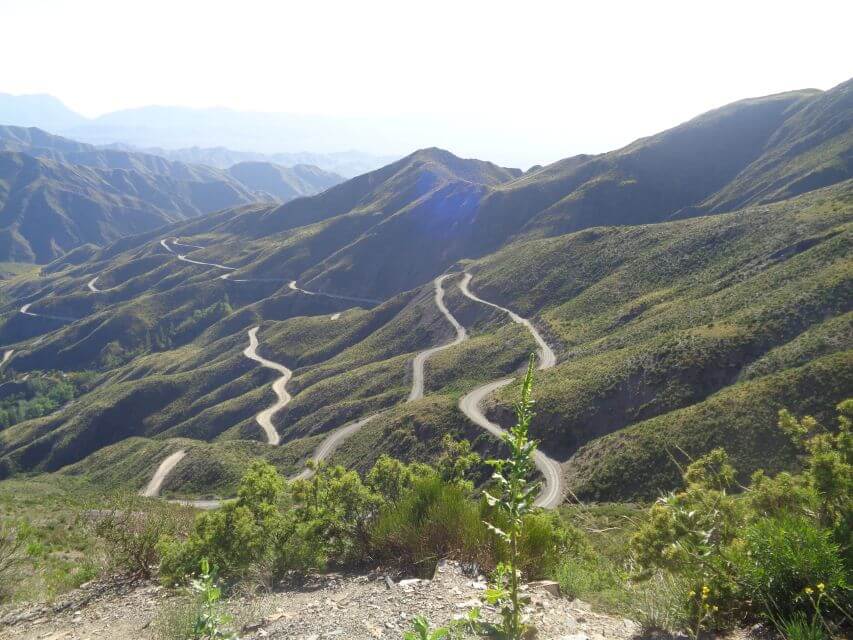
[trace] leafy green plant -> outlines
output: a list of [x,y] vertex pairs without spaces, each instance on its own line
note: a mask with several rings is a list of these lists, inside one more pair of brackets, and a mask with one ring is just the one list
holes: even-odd
[[412,622],[413,630],[405,632],[403,636],[404,640],[441,640],[450,636],[450,629],[447,627],[441,627],[431,631],[429,623],[424,616],[415,616]]
[[[710,623],[725,615],[735,615],[732,610],[740,607],[733,550],[732,545],[743,526],[744,514],[741,503],[726,491],[736,476],[724,450],[718,448],[689,465],[684,475],[687,486],[683,491],[671,493],[661,498],[650,508],[646,522],[638,528],[631,541],[631,550],[640,567],[639,578],[646,577],[658,568],[683,577],[691,593],[682,596],[691,608],[692,629],[697,633],[695,621],[700,619],[702,624]],[[696,607],[693,598],[698,593],[702,593],[707,588],[713,595],[713,602],[708,602],[707,597]]]
[[780,621],[777,628],[782,636],[787,640],[827,640],[828,636],[822,624],[818,621],[814,619],[809,619],[804,613],[800,612],[790,618]]
[[193,625],[193,639],[206,640],[234,640],[238,636],[225,628],[231,621],[231,617],[223,612],[220,605],[221,589],[217,586],[215,576],[215,569],[212,571],[206,558],[200,561],[200,575],[191,582],[191,587],[200,600],[200,611]]
[[158,544],[161,540],[184,534],[189,528],[192,517],[188,508],[159,501],[146,500],[130,492],[114,495],[109,501],[109,509],[90,510],[93,532],[105,545],[110,559],[115,569],[140,577],[149,578],[160,559]]
[[806,591],[820,584],[823,604],[830,605],[823,597],[825,593],[836,593],[845,589],[845,570],[838,547],[832,540],[830,531],[820,528],[817,524],[802,517],[789,516],[784,518],[762,519],[750,525],[745,534],[747,559],[742,570],[747,590],[763,601],[777,616],[788,618],[797,612],[810,612],[814,607],[810,596]]
[[469,478],[470,472],[481,464],[481,457],[475,452],[471,450],[471,443],[467,440],[456,441],[450,434],[445,434],[442,439],[442,452],[436,463],[436,468],[441,478],[446,481],[460,484],[470,491],[473,490],[473,483]]
[[465,489],[454,483],[448,483],[433,473],[415,481],[410,489],[397,502],[384,505],[370,531],[370,544],[371,556],[380,561],[414,568],[424,575],[431,575],[435,565],[441,558],[454,558],[487,566],[494,562],[494,550],[489,532],[484,523],[481,506],[467,496]]
[[529,429],[533,414],[532,390],[535,355],[531,354],[526,374],[522,383],[520,400],[515,405],[517,423],[504,434],[503,440],[509,451],[508,458],[488,461],[495,469],[492,477],[497,489],[495,493],[485,492],[486,501],[501,514],[502,528],[486,522],[492,532],[508,545],[508,562],[498,564],[493,584],[486,592],[486,598],[489,603],[500,607],[502,620],[500,632],[506,637],[514,640],[521,637],[524,627],[521,617],[523,603],[519,593],[519,541],[524,523],[524,517],[531,511],[539,484],[528,480],[535,470],[533,455],[537,443],[529,438]]
[[174,584],[192,573],[203,559],[211,560],[228,577],[239,577],[254,563],[274,553],[294,531],[294,523],[279,510],[277,504],[284,491],[284,481],[275,468],[263,461],[255,461],[240,482],[237,500],[225,503],[220,509],[202,514],[196,518],[193,529],[185,541],[162,537],[157,548],[162,555],[161,576],[165,582]]

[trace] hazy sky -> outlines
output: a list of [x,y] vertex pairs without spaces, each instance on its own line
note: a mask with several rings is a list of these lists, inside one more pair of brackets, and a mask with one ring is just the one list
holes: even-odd
[[709,1],[551,2],[356,0],[263,1],[259,0],[0,0],[0,91],[11,93],[50,93],[87,117],[128,107],[156,104],[350,116],[429,115],[431,122],[374,152],[408,152],[410,146],[439,145],[459,153],[519,165],[550,161],[575,153],[608,150],[736,99],[805,87],[829,88],[853,75],[850,34],[853,2]]

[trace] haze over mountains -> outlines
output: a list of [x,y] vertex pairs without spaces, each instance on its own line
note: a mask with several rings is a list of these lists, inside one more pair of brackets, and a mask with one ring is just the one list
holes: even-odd
[[[0,468],[4,474],[45,470],[86,476],[98,483],[143,488],[160,462],[179,449],[187,452],[163,483],[164,492],[184,495],[229,494],[249,460],[260,455],[290,474],[334,430],[375,414],[332,454],[332,460],[364,470],[384,451],[406,459],[430,459],[444,433],[467,437],[483,452],[495,448],[495,440],[460,412],[460,399],[487,382],[511,376],[537,346],[529,332],[503,311],[469,298],[459,286],[466,271],[477,295],[531,320],[556,354],[556,365],[538,374],[535,434],[546,454],[558,461],[570,489],[586,500],[650,498],[678,482],[678,468],[669,457],[726,447],[740,473],[791,466],[795,453],[773,428],[779,407],[826,416],[853,386],[853,267],[853,80],[825,92],[806,90],[738,101],[609,153],[572,157],[525,173],[431,147],[336,185],[315,170],[285,173],[270,165],[247,162],[222,170],[47,138],[43,132],[5,134],[12,142],[42,152],[4,151],[9,175],[4,216],[28,210],[44,234],[57,216],[39,217],[42,202],[63,202],[69,211],[91,212],[96,193],[103,201],[94,219],[144,222],[132,203],[142,188],[125,173],[148,177],[144,189],[152,201],[167,197],[181,216],[167,220],[164,206],[159,229],[121,228],[128,237],[81,246],[45,266],[39,276],[20,276],[5,286],[0,343],[14,351],[4,369],[9,377],[40,371],[95,372],[75,408],[18,422],[0,432]],[[270,404],[271,373],[242,354],[253,327],[264,356],[294,372],[286,387],[293,398],[273,419],[282,445],[268,446],[254,417]],[[426,363],[423,397],[408,402],[416,353],[456,340]],[[305,181],[323,192],[280,204],[253,200],[258,192],[289,194]],[[489,403],[487,416],[503,424],[514,389],[505,386]],[[43,247],[36,232],[27,241],[33,256],[49,256],[62,234]],[[210,191],[237,201],[201,216]],[[56,186],[21,191],[19,184],[70,184],[84,206]],[[438,305],[439,286],[446,309],[468,332],[463,340]],[[10,247],[31,227],[21,224],[7,232]]]
[[225,208],[262,200],[284,201],[318,192],[344,179],[339,176],[303,164],[290,169],[265,162],[243,163],[225,171],[204,165],[171,161],[155,155],[101,148],[56,136],[34,128],[0,126],[0,260],[48,262],[83,244],[104,245],[126,235],[143,232],[165,224]]
[[225,109],[194,109],[179,107],[147,107],[114,112],[90,120],[75,112],[51,95],[29,95],[17,96],[0,93],[0,124],[35,127],[97,145],[113,145],[126,151],[142,151],[179,161],[225,168],[243,161],[267,161],[289,167],[298,164],[309,164],[349,178],[377,168],[397,158],[351,150],[358,141],[345,133],[353,128],[349,125],[343,127],[328,119],[276,114],[241,112]]

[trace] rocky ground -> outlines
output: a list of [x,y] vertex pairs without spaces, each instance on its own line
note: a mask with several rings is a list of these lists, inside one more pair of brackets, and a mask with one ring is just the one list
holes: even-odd
[[[240,637],[246,640],[261,638],[304,640],[341,639],[400,639],[415,615],[424,614],[431,622],[443,625],[460,618],[473,607],[478,606],[485,587],[482,577],[469,576],[456,563],[442,563],[432,580],[403,580],[395,582],[381,575],[354,576],[322,575],[297,588],[249,597],[234,597],[227,603]],[[179,607],[181,596],[152,583],[112,582],[90,583],[61,600],[50,605],[35,605],[8,612],[0,618],[0,638],[31,640],[65,640],[106,639],[160,640],[165,625],[164,612]],[[636,637],[639,630],[634,622],[592,612],[587,604],[553,595],[557,585],[533,584],[528,587],[531,598],[528,614],[541,639],[610,640]],[[484,617],[494,617],[494,612],[483,608]]]

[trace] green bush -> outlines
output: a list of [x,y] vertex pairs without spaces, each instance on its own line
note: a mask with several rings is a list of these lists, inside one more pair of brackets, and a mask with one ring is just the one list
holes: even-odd
[[158,545],[161,540],[173,538],[186,533],[190,527],[192,516],[189,508],[158,501],[152,501],[133,494],[118,494],[108,500],[108,509],[89,510],[90,525],[95,534],[104,544],[113,569],[129,574],[148,578],[160,560]]
[[595,553],[583,553],[579,555],[570,555],[557,565],[550,574],[560,585],[562,593],[570,598],[581,598],[588,599],[593,595],[599,595],[620,590],[625,584],[627,576],[625,571],[608,559]]
[[[561,521],[557,514],[548,512],[534,512],[525,515],[518,540],[518,566],[525,580],[538,580],[552,575],[565,557],[578,557],[588,548],[580,532],[570,525]],[[501,547],[499,551],[500,560],[506,559],[506,550]]]
[[742,567],[743,577],[748,593],[754,594],[774,616],[788,618],[797,613],[811,614],[814,608],[812,600],[806,592],[806,588],[816,591],[819,584],[829,595],[836,594],[845,588],[845,570],[838,546],[834,543],[828,530],[821,529],[814,523],[802,517],[784,517],[777,519],[761,519],[751,524],[746,531],[746,560]]
[[413,567],[424,575],[430,574],[437,561],[443,558],[455,558],[488,566],[494,564],[494,542],[483,522],[483,507],[468,497],[463,487],[445,481],[435,474],[414,480],[411,488],[397,501],[384,506],[370,532],[370,547],[372,557],[380,562]]
[[184,542],[171,538],[162,538],[157,546],[162,556],[161,577],[168,583],[181,582],[188,576],[193,574],[203,559],[207,559],[221,570],[223,576],[236,577],[244,574],[252,564],[270,557],[295,530],[294,522],[283,516],[277,505],[284,491],[284,481],[273,466],[258,460],[249,469],[239,484],[237,501],[225,503],[221,508],[198,516],[192,531]]
[[369,525],[376,515],[381,501],[379,497],[363,484],[357,472],[345,470],[342,466],[321,466],[311,478],[294,482],[291,488],[294,504],[290,512],[297,524],[298,536],[303,542],[303,550],[323,560],[317,569],[325,564],[348,565],[363,562],[365,549],[369,536]]

